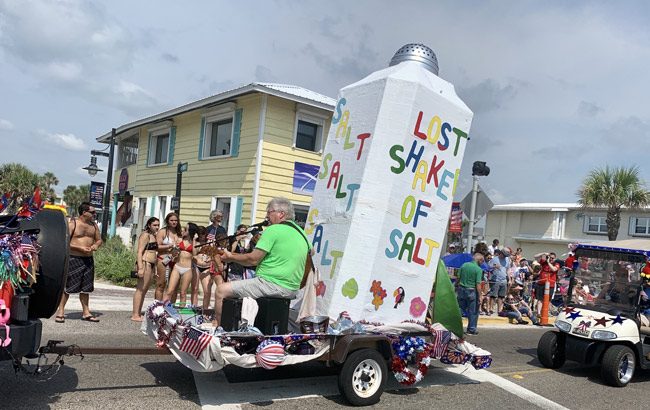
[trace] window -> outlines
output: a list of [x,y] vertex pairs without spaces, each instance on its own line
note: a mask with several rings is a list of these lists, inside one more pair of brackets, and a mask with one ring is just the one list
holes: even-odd
[[160,221],[164,221],[165,216],[169,213],[168,209],[167,208],[167,196],[161,196],[158,198],[159,206],[158,213]]
[[170,131],[171,130],[167,129],[162,131],[153,132],[150,137],[150,151],[148,157],[148,164],[151,165],[167,164],[168,160],[170,143]]
[[137,160],[138,150],[138,134],[136,134],[120,141],[118,145],[118,168],[120,168],[135,164],[136,164]]
[[585,233],[606,234],[607,232],[606,217],[602,216],[586,216],[585,225]]
[[231,113],[225,116],[208,118],[207,117],[204,132],[205,134],[203,152],[203,158],[207,158],[225,156],[231,156],[233,128],[233,117]]
[[221,222],[221,226],[223,226],[229,234],[234,232],[234,221],[231,217],[231,197],[212,197],[211,210],[220,210],[223,214],[223,218]]
[[646,217],[641,217],[643,218],[633,218],[634,222],[634,229],[633,234],[638,235],[650,235],[650,218]]
[[304,228],[305,224],[306,224],[309,208],[308,206],[300,205],[294,205],[294,210],[295,216],[294,221],[300,226]]
[[322,148],[322,141],[323,127],[325,123],[325,119],[317,116],[299,111],[297,115],[296,124],[296,131],[294,141],[294,147],[314,152],[320,152]]

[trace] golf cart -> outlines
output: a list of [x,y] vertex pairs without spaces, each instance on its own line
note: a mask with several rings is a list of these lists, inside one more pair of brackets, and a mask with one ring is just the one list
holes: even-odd
[[540,339],[537,349],[538,358],[544,367],[555,369],[560,368],[567,359],[589,365],[600,365],[602,378],[605,383],[615,387],[625,387],[630,381],[636,368],[650,369],[650,327],[642,325],[641,308],[644,280],[646,263],[650,258],[650,240],[627,240],[588,244],[578,244],[575,250],[577,260],[569,287],[566,306],[560,312],[555,322],[557,330],[546,332]]

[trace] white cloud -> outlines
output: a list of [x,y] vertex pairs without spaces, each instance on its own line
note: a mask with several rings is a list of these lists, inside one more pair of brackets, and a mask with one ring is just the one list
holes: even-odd
[[37,131],[44,139],[50,143],[57,145],[66,149],[74,151],[82,151],[87,149],[86,143],[80,138],[72,134],[52,133],[47,132],[42,130]]
[[13,123],[8,120],[0,118],[0,130],[9,131],[14,129],[15,128]]

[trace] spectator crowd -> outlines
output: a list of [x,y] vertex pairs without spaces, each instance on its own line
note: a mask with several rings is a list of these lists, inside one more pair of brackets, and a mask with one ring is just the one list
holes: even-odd
[[[554,314],[562,303],[562,299],[568,280],[568,274],[564,267],[572,267],[575,259],[571,251],[565,261],[558,259],[554,252],[544,252],[533,255],[529,258],[524,256],[523,249],[519,247],[514,250],[507,246],[501,246],[496,238],[491,245],[480,243],[474,247],[473,261],[463,264],[460,269],[450,269],[450,274],[456,285],[459,303],[464,316],[468,317],[468,334],[477,334],[476,324],[479,316],[500,316],[509,318],[511,322],[519,324],[539,324],[545,289],[547,282],[549,287],[549,313]],[[451,244],[446,255],[456,253],[456,246]]]

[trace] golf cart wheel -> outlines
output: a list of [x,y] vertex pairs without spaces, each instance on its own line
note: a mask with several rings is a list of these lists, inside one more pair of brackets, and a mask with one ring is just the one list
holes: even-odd
[[375,404],[379,401],[384,389],[388,372],[385,358],[377,350],[365,348],[355,351],[348,356],[341,369],[338,380],[338,385],[340,393],[347,399],[349,403],[355,406],[365,406]]
[[554,331],[548,331],[542,335],[538,343],[537,352],[538,359],[544,367],[552,369],[560,368],[565,363],[564,342],[564,337],[561,335]]
[[601,376],[605,383],[611,386],[618,387],[625,387],[629,382],[634,374],[636,362],[635,354],[629,347],[621,345],[614,345],[605,351],[601,365]]

